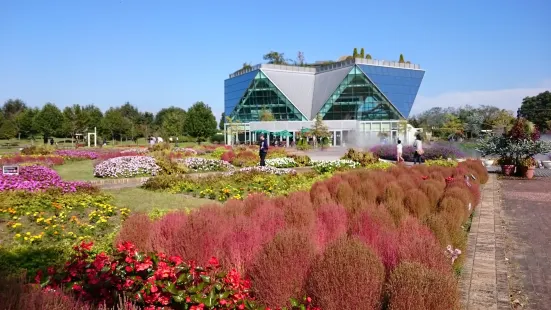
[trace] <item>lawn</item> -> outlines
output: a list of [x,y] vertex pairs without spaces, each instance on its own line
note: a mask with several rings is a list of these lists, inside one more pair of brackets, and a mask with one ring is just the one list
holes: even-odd
[[65,164],[52,167],[56,170],[63,180],[70,181],[78,180],[87,181],[98,179],[93,176],[93,160],[84,160],[82,161],[66,161]]
[[115,198],[113,204],[121,208],[128,208],[135,212],[149,212],[155,209],[170,210],[195,208],[205,204],[212,204],[217,202],[207,199],[196,198],[179,194],[173,194],[165,192],[155,192],[146,190],[139,188],[123,188],[125,189],[104,190],[105,193],[111,194]]

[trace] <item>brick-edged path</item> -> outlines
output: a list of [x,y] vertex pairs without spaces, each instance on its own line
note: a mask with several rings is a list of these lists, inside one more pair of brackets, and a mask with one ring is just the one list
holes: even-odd
[[461,282],[462,305],[464,309],[472,310],[477,309],[491,310],[504,309],[510,309],[507,282],[507,272],[504,260],[504,248],[502,227],[500,221],[500,206],[499,184],[495,175],[491,175],[488,183],[483,187],[481,203],[475,213],[468,239],[467,258],[463,267]]

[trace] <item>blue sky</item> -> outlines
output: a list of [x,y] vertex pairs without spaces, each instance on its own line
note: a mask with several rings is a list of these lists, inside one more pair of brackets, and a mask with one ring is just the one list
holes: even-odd
[[523,97],[551,88],[551,20],[547,17],[551,9],[551,2],[547,0],[423,1],[365,1],[351,2],[319,1],[271,1],[73,0],[1,0],[0,8],[0,101],[19,97],[32,106],[40,106],[51,101],[62,107],[73,104],[95,104],[103,109],[130,101],[141,109],[154,112],[171,105],[187,108],[196,101],[202,100],[211,106],[217,117],[223,110],[223,81],[245,62],[260,63],[263,55],[271,50],[283,52],[290,58],[295,58],[298,51],[304,52],[307,61],[332,60],[352,52],[353,47],[364,47],[375,59],[396,60],[400,53],[427,71],[413,110],[417,112],[433,106],[457,106],[465,104],[492,104],[515,110]]

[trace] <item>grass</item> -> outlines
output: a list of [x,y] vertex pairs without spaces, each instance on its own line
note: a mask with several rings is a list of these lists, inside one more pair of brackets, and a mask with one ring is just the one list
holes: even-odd
[[82,161],[66,161],[65,164],[52,167],[56,170],[63,180],[72,181],[78,180],[85,181],[96,180],[93,174],[93,160],[84,160]]
[[146,212],[148,213],[155,209],[166,210],[190,209],[199,207],[205,204],[212,204],[217,202],[207,199],[196,198],[184,195],[167,193],[168,192],[154,192],[139,188],[122,188],[124,189],[104,190],[104,192],[110,194],[115,198],[114,203],[117,207],[128,208],[135,212]]

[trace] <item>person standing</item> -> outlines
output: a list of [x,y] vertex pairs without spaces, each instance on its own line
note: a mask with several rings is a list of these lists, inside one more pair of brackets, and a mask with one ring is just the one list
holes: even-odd
[[414,160],[414,165],[418,163],[419,164],[421,164],[422,160],[422,156],[424,153],[423,149],[422,144],[421,136],[417,134],[416,139],[413,145],[415,147]]
[[402,158],[403,147],[401,143],[401,140],[398,140],[397,143],[397,162],[399,163],[404,161],[403,156]]
[[259,152],[260,162],[260,166],[265,166],[265,160],[268,150],[268,145],[267,141],[264,136],[265,135],[261,135],[260,138],[260,147]]

